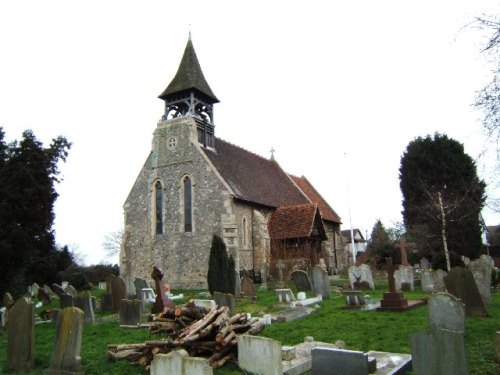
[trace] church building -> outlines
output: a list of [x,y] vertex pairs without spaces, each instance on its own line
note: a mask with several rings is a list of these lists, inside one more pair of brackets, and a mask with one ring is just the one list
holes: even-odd
[[164,280],[174,288],[194,289],[207,287],[207,272],[213,235],[221,236],[235,261],[236,271],[242,268],[276,275],[276,265],[278,261],[287,265],[287,272],[297,267],[320,264],[334,272],[347,269],[347,257],[344,252],[340,229],[341,219],[305,177],[298,177],[286,173],[275,160],[262,157],[215,136],[214,105],[219,102],[205,79],[192,43],[189,38],[176,75],[159,97],[165,102],[165,111],[153,134],[152,148],[124,204],[124,217],[125,225],[120,256],[120,272],[123,277],[141,277],[149,279],[153,264],[164,271]]

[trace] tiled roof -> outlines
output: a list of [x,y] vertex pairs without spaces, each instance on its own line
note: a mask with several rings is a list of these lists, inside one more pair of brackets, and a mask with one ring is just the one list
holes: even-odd
[[[303,204],[301,205],[278,207],[272,214],[268,224],[269,235],[271,239],[307,238],[311,236],[313,232],[315,222],[322,226],[320,218],[316,221],[315,219],[318,214],[318,206],[314,204]],[[324,237],[324,229],[320,229],[320,235]]]
[[302,191],[309,199],[313,203],[319,205],[320,213],[323,219],[329,221],[341,224],[341,219],[337,214],[304,176],[300,177],[289,175],[292,179]]
[[185,48],[184,54],[181,61],[177,72],[175,76],[168,86],[159,97],[164,100],[169,100],[170,96],[182,92],[196,90],[207,96],[213,104],[219,102],[219,101],[213,93],[204,76],[191,40],[189,39]]
[[[353,228],[353,230],[354,238],[355,242],[366,242],[366,241],[360,230],[357,228]],[[342,230],[341,233],[343,237],[345,242],[351,242],[351,230],[349,229],[345,230]],[[357,235],[359,235],[361,239],[356,239]]]
[[235,198],[254,203],[275,208],[276,207],[310,203],[285,172],[280,167],[277,162],[264,158],[218,138],[215,138],[215,150],[204,148],[204,151],[223,178],[231,188],[235,194]]

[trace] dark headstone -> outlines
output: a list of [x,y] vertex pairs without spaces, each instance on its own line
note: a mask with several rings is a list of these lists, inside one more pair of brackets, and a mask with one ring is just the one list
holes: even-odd
[[133,300],[125,299],[121,301],[120,307],[120,311],[119,316],[121,325],[136,325],[140,323],[141,314],[142,308],[142,301],[137,299]]
[[362,352],[340,349],[316,347],[311,350],[312,368],[312,375],[322,375],[326,374],[333,375],[343,375],[347,374],[352,375],[368,375],[370,371],[368,354]]
[[465,305],[465,312],[467,316],[486,317],[488,314],[483,300],[480,294],[473,276],[470,270],[460,267],[453,267],[450,271],[444,278],[445,285],[449,293],[453,294],[455,297],[460,298]]
[[175,308],[174,304],[165,293],[164,289],[163,274],[162,270],[155,266],[153,266],[153,270],[151,276],[155,282],[156,292],[156,299],[151,311],[153,313],[157,313],[162,312],[165,307],[170,308]]
[[141,294],[142,289],[146,288],[150,288],[150,286],[148,282],[145,279],[141,278],[135,278],[134,281],[135,291],[138,298],[142,295]]
[[42,288],[39,288],[37,294],[37,298],[45,305],[49,305],[51,302],[51,298],[49,294]]
[[116,276],[113,274],[109,274],[105,277],[106,287],[106,293],[111,294],[112,292],[112,284],[113,280]]
[[329,282],[328,275],[321,266],[314,266],[312,270],[313,290],[315,295],[322,295],[323,300],[331,298],[331,295]]
[[111,282],[112,296],[113,307],[113,311],[117,312],[120,310],[120,306],[121,300],[126,298],[126,285],[124,280],[122,277],[118,276],[119,277],[114,277]]
[[53,283],[51,289],[60,299],[62,297],[60,296],[67,294],[65,290],[60,286],[57,284]]
[[74,299],[72,295],[64,293],[65,294],[60,295],[60,308],[63,309],[67,308],[68,307],[74,307]]
[[298,290],[306,292],[307,291],[312,291],[312,287],[311,282],[308,275],[305,271],[301,270],[295,270],[297,271],[293,271],[291,275],[294,282]]
[[75,307],[69,307],[59,312],[56,325],[56,335],[54,348],[49,369],[45,370],[44,375],[85,375],[81,368],[81,359],[80,354],[84,315],[83,311]]
[[256,295],[254,285],[250,277],[249,273],[245,270],[245,272],[241,272],[240,274],[242,275],[241,282],[241,295],[246,298],[252,299],[256,299]]
[[7,309],[11,308],[14,304],[14,301],[10,293],[8,292],[6,292],[3,297],[3,304]]
[[218,307],[225,306],[229,307],[229,314],[231,317],[234,313],[235,305],[235,299],[233,295],[229,293],[222,293],[215,291],[213,294],[213,299]]
[[84,320],[85,324],[89,324],[90,325],[94,324],[95,320],[94,310],[91,297],[90,292],[86,291],[78,294],[74,300],[75,302],[75,306],[81,309],[84,313]]
[[35,343],[34,334],[35,310],[33,305],[25,298],[19,298],[9,312],[8,334],[7,365],[8,368],[17,372],[31,372],[34,367],[34,347]]
[[113,303],[112,294],[111,294],[106,293],[101,296],[101,301],[100,299],[101,305],[101,311],[104,312],[109,312],[114,311],[113,307]]

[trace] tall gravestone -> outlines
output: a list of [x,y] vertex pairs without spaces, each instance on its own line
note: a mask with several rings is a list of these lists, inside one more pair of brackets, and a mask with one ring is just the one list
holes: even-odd
[[477,287],[475,280],[470,270],[459,267],[453,267],[444,279],[448,292],[461,299],[465,305],[465,311],[467,316],[486,317],[488,314],[486,307]]
[[34,305],[30,303],[27,299],[23,297],[17,300],[9,312],[8,336],[7,359],[7,367],[12,370],[19,372],[23,371],[28,372],[32,371],[34,367],[34,353],[35,339],[34,334],[35,312]]
[[85,291],[87,292],[82,292],[77,295],[75,299],[75,306],[81,309],[84,313],[84,323],[90,325],[94,324],[95,320],[94,310],[92,302],[92,298],[89,291]]
[[118,312],[119,312],[120,308],[121,301],[126,298],[126,286],[125,282],[123,278],[119,276],[112,278],[111,286],[112,296],[113,307],[113,311]]
[[313,267],[312,271],[313,287],[313,291],[315,295],[321,295],[323,299],[331,299],[331,294],[328,276],[327,272],[319,265]]
[[44,375],[85,375],[81,368],[81,359],[80,354],[84,315],[83,311],[75,307],[70,307],[61,311],[58,315],[56,326],[56,335],[54,348],[49,369],[45,370]]
[[491,303],[491,273],[494,268],[494,262],[491,256],[483,254],[481,257],[468,263],[467,267],[472,273],[475,280],[480,294],[485,304]]
[[295,270],[297,271],[293,271],[291,275],[296,287],[299,291],[307,292],[308,291],[312,291],[312,285],[308,275],[306,271],[300,270]]
[[255,290],[254,285],[247,270],[243,270],[240,272],[241,276],[241,295],[246,298],[252,299],[256,299],[256,294]]

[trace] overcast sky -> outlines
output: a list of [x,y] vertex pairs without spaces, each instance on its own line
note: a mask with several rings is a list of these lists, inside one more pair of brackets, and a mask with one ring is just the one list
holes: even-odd
[[[498,14],[499,6],[493,1],[372,1],[152,1],[0,1],[0,122],[8,140],[20,139],[24,129],[31,129],[46,146],[58,135],[66,136],[73,144],[66,164],[60,166],[64,181],[56,187],[60,195],[55,207],[56,242],[73,246],[85,257],[88,264],[118,260],[106,258],[101,247],[104,236],[123,227],[123,204],[149,152],[154,129],[163,112],[163,101],[157,98],[175,74],[191,29],[193,43],[206,78],[220,102],[215,107],[216,136],[268,158],[273,147],[276,159],[287,172],[308,178],[341,217],[344,230],[353,225],[368,234],[379,217],[388,228],[401,219],[401,197],[398,172],[402,152],[413,138],[440,131],[464,144],[466,152],[477,161],[479,175],[492,186],[495,179],[491,168],[494,151],[483,152],[486,144],[480,125],[481,114],[472,107],[475,94],[490,77],[490,67],[480,52],[485,41],[484,33],[466,25],[482,14]],[[484,210],[487,225],[500,224],[500,215]]]

